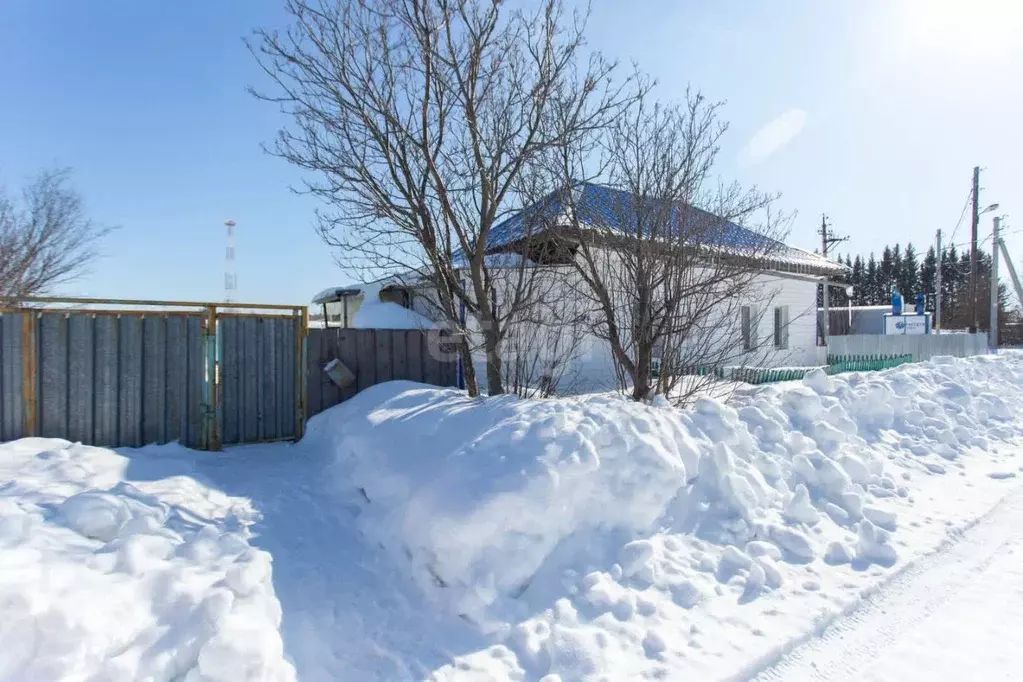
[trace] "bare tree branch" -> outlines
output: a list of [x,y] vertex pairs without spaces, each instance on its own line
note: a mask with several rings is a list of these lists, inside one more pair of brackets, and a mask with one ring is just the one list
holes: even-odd
[[[293,23],[285,33],[259,31],[248,46],[273,84],[272,94],[254,93],[280,106],[291,118],[291,125],[280,132],[273,152],[310,174],[303,190],[322,200],[327,209],[319,215],[319,232],[326,243],[337,249],[339,263],[367,281],[393,275],[431,284],[439,316],[462,335],[461,351],[470,394],[477,391],[470,355],[480,345],[486,356],[488,391],[503,393],[500,347],[506,327],[535,303],[534,268],[524,259],[495,273],[489,260],[491,230],[507,215],[539,199],[536,167],[551,151],[581,138],[581,131],[606,125],[622,106],[624,87],[610,81],[616,66],[595,54],[582,61],[584,16],[567,21],[561,0],[545,0],[535,12],[509,11],[501,0],[286,0]],[[494,304],[498,279],[505,290],[500,308]],[[462,323],[463,307],[473,328]],[[536,227],[526,224],[524,238]]]
[[[746,305],[765,311],[773,292],[763,285],[765,270],[782,243],[784,221],[769,212],[772,196],[711,181],[711,173],[725,125],[719,121],[720,104],[707,102],[700,94],[690,92],[682,105],[650,104],[648,91],[639,95],[635,106],[598,135],[602,155],[601,186],[596,190],[573,180],[589,161],[570,148],[563,149],[559,159],[568,227],[564,234],[576,247],[579,255],[573,262],[598,314],[594,334],[609,344],[621,387],[630,389],[635,400],[646,400],[659,392],[682,404],[695,393],[689,389],[699,383],[681,377],[704,375],[706,368],[749,362],[755,349],[766,349],[768,344],[743,344],[740,308]],[[600,211],[588,205],[595,191],[600,195]],[[652,378],[654,360],[661,362],[658,381]]]
[[97,257],[97,242],[112,229],[101,226],[86,217],[81,198],[70,185],[70,169],[57,169],[42,171],[24,187],[18,200],[12,197],[0,186],[0,297],[12,299],[16,302],[27,297],[43,295],[85,274]]

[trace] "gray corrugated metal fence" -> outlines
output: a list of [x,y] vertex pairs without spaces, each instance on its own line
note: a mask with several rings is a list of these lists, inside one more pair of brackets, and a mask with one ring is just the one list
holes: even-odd
[[35,435],[59,438],[102,446],[129,446],[176,441],[195,447],[201,446],[203,357],[202,351],[203,315],[163,312],[128,315],[84,311],[72,312],[0,312],[0,376],[0,441]]
[[0,442],[28,436],[55,437],[99,446],[128,447],[179,441],[190,447],[218,450],[222,443],[240,443],[302,438],[305,420],[305,360],[306,308],[263,304],[236,304],[224,313],[217,304],[79,299],[36,298],[25,301],[32,304],[125,305],[160,309],[0,308]]
[[[458,362],[452,341],[440,331],[430,330],[332,329],[312,329],[308,331],[307,406],[308,416],[314,415],[353,396],[359,391],[382,382],[402,379],[442,386],[455,386],[458,382]],[[323,371],[327,363],[336,358],[355,374],[355,382],[343,389],[337,387]]]
[[301,405],[295,392],[301,388],[300,368],[302,363],[296,359],[296,326],[294,318],[265,316],[236,316],[224,315],[217,320],[220,352],[220,369],[221,441],[225,444],[266,441],[297,438],[301,420]]
[[860,335],[828,336],[828,354],[836,356],[859,355],[893,355],[912,354],[915,361],[923,361],[941,355],[965,357],[987,353],[987,334],[938,334],[904,335],[861,334]]
[[[458,363],[452,338],[441,331],[332,329],[308,330],[307,309],[300,307],[234,304],[233,310],[252,308],[258,312],[223,312],[217,304],[37,298],[35,304],[110,305],[188,307],[192,310],[99,310],[72,308],[0,309],[0,442],[31,436],[52,437],[113,448],[179,441],[189,447],[216,450],[222,445],[302,438],[305,419],[377,383],[399,378],[442,386],[458,385]],[[356,376],[352,386],[340,390],[322,370],[333,358],[342,361]]]
[[0,442],[12,440],[23,436],[25,418],[22,391],[22,315],[0,312]]

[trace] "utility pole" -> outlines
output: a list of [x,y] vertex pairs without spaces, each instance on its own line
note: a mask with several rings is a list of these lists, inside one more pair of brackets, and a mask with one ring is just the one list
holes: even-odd
[[991,275],[989,348],[993,351],[997,351],[998,343],[998,270],[1000,231],[1000,217],[996,216],[993,219]]
[[935,311],[934,326],[935,330],[940,329],[941,325],[942,299],[942,290],[943,286],[942,273],[942,234],[939,228],[936,235],[936,251],[937,255],[936,278]]
[[[831,245],[847,241],[849,237],[836,237],[829,234],[828,230],[829,226],[826,214],[822,214],[822,220],[819,232],[822,239],[822,255],[827,258]],[[823,327],[824,345],[827,346],[827,338],[830,332],[829,283],[826,276],[822,284],[823,290],[823,294],[822,298],[823,306]]]
[[1018,298],[1021,304],[1023,304],[1023,287],[1017,274],[1012,260],[1003,240],[999,239],[999,246],[1000,248],[1016,292]]
[[969,333],[976,333],[978,329],[978,309],[979,305],[977,280],[978,276],[978,238],[979,216],[979,188],[980,166],[973,168],[972,195],[972,219],[969,286],[970,300],[972,310],[971,323],[969,327]]

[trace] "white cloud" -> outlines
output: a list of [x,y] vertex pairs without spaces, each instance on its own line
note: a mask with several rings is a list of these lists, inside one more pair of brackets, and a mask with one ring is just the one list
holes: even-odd
[[785,112],[759,129],[750,140],[743,153],[744,160],[748,163],[756,163],[765,159],[779,150],[794,139],[803,130],[808,114],[803,110],[796,107]]

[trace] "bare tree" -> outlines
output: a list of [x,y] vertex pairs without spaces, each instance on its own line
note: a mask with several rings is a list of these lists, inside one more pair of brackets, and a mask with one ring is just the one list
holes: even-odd
[[585,350],[585,339],[589,331],[588,300],[572,284],[573,267],[563,266],[545,266],[543,272],[535,275],[531,305],[523,307],[520,314],[507,322],[502,347],[502,368],[505,389],[522,397],[546,397],[573,392],[581,381],[579,364]]
[[0,186],[0,297],[19,301],[27,297],[42,295],[85,274],[97,256],[96,245],[109,230],[86,217],[80,195],[70,186],[70,170],[64,169],[43,171],[25,185],[19,197],[12,197]]
[[[560,0],[544,0],[534,13],[508,10],[502,0],[286,0],[293,24],[284,33],[259,31],[249,47],[274,85],[274,93],[255,95],[278,104],[291,118],[291,125],[280,132],[273,152],[312,175],[304,188],[328,207],[319,217],[319,232],[327,244],[337,248],[339,263],[367,280],[394,275],[433,287],[440,315],[462,334],[461,351],[469,392],[477,393],[471,355],[473,334],[481,334],[489,393],[503,393],[500,348],[507,324],[533,303],[535,270],[526,258],[500,268],[506,287],[500,309],[494,304],[497,282],[488,258],[493,228],[512,212],[537,200],[544,175],[536,171],[538,159],[588,130],[604,126],[620,106],[622,91],[609,80],[615,66],[595,54],[583,57],[585,16],[566,16]],[[517,222],[519,242],[527,241],[534,227],[528,219]],[[476,329],[462,326],[463,307]]]
[[[569,227],[563,233],[578,251],[573,263],[598,315],[594,334],[609,344],[621,388],[631,387],[633,400],[644,400],[661,393],[679,404],[686,402],[710,376],[707,369],[748,362],[752,354],[786,344],[768,342],[757,333],[757,322],[773,294],[762,274],[781,245],[783,221],[770,214],[771,197],[756,191],[718,183],[710,177],[725,125],[719,121],[720,104],[708,102],[699,93],[688,93],[684,105],[650,104],[646,93],[600,137],[602,186],[579,185],[571,180],[587,161],[566,148],[561,155]],[[659,377],[654,380],[654,364],[659,360]],[[761,214],[764,221],[752,225]]]

